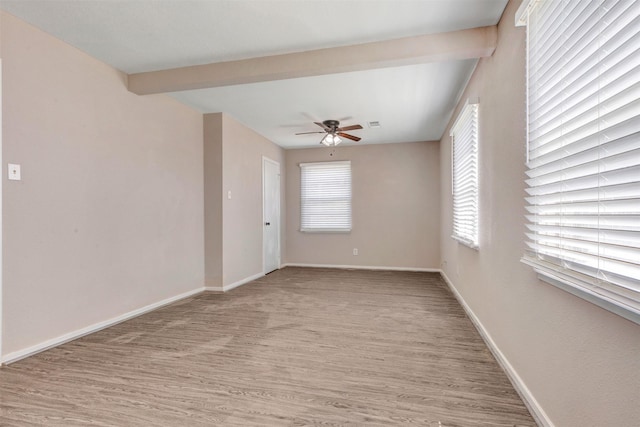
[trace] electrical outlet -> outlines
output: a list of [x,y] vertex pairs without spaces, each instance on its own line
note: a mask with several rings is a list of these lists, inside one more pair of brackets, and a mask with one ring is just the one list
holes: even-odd
[[358,255],[358,250],[357,248],[353,248],[353,255],[356,256]]

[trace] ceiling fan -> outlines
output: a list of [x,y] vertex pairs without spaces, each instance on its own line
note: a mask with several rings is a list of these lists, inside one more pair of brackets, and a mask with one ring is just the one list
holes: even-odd
[[296,133],[296,135],[322,133],[326,133],[320,143],[329,146],[335,146],[341,143],[342,141],[341,137],[357,142],[361,140],[361,138],[343,132],[346,131],[362,129],[364,128],[360,125],[352,125],[343,127],[339,127],[340,122],[337,120],[326,120],[321,123],[317,121],[313,123],[323,128],[323,131],[308,132]]

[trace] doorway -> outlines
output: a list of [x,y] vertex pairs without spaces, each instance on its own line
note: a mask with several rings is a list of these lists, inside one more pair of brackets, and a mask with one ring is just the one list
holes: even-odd
[[275,270],[279,269],[281,259],[280,246],[280,165],[281,164],[263,156],[263,270],[265,275]]

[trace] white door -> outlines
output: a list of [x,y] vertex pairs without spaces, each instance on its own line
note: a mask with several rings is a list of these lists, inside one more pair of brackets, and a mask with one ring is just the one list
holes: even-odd
[[280,264],[280,164],[274,161],[263,157],[263,257],[264,273],[266,274],[279,268]]

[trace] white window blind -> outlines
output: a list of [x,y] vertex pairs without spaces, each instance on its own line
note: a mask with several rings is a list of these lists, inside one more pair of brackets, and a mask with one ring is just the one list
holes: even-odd
[[469,102],[462,111],[451,129],[452,145],[452,184],[453,206],[453,238],[468,246],[478,248],[478,106],[477,102]]
[[337,161],[335,162],[307,163],[300,164],[301,172],[301,231],[316,232],[347,232],[351,230],[351,161]]
[[640,1],[616,0],[579,1],[571,0],[537,1],[530,2],[524,13],[527,27],[528,166],[527,177],[527,251],[523,259],[545,279],[634,321],[640,321]]

